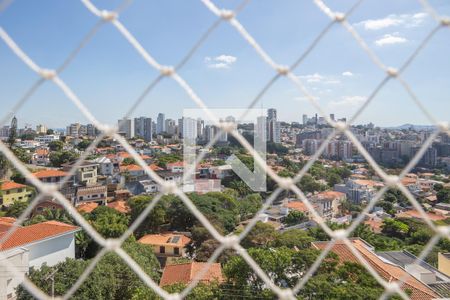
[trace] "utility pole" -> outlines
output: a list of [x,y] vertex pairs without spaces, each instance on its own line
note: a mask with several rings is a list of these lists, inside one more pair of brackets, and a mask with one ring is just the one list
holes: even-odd
[[51,294],[52,300],[54,299],[54,285],[55,281],[54,277],[56,274],[58,270],[59,269],[56,269],[52,272],[46,277],[43,279],[46,281],[50,279],[52,282],[51,290]]

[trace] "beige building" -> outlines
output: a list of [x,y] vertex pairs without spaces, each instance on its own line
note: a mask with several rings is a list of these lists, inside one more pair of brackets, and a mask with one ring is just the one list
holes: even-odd
[[149,234],[142,237],[139,241],[141,244],[145,244],[153,247],[154,252],[156,256],[171,257],[180,257],[186,255],[186,247],[192,240],[186,236],[181,234],[171,233],[166,233],[164,234]]
[[450,276],[450,253],[438,253],[438,270],[448,276]]
[[[89,185],[93,185],[97,184],[97,180],[98,172],[97,173],[98,164],[96,163],[84,162],[83,163],[76,167],[76,183],[77,183],[89,186]],[[70,163],[72,164],[65,164],[63,167],[66,172],[68,172],[73,168],[75,163]]]

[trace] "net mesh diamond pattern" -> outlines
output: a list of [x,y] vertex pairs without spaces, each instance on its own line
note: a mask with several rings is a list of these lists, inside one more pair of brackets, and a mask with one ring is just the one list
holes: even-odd
[[[355,29],[347,20],[364,0],[359,0],[351,9],[344,13],[333,11],[321,0],[313,0],[314,4],[329,18],[329,22],[299,58],[289,66],[280,65],[269,55],[238,20],[238,15],[249,1],[246,0],[234,10],[221,9],[209,0],[200,0],[204,5],[217,19],[200,38],[180,62],[171,66],[162,65],[151,56],[151,49],[145,49],[135,37],[119,19],[120,14],[128,5],[130,1],[126,1],[114,11],[107,11],[97,7],[88,0],[81,0],[88,12],[98,17],[98,21],[75,49],[70,54],[60,67],[54,70],[46,69],[30,58],[27,54],[1,26],[0,38],[19,59],[40,77],[24,94],[17,102],[10,112],[0,118],[1,124],[5,124],[27,101],[40,87],[46,81],[52,81],[64,94],[101,133],[81,156],[62,183],[67,182],[74,173],[76,168],[98,144],[106,136],[116,139],[153,180],[161,186],[161,191],[122,236],[117,239],[105,239],[84,219],[54,185],[44,183],[32,176],[28,170],[4,143],[0,141],[0,150],[19,172],[23,174],[38,189],[38,194],[19,218],[15,224],[0,240],[5,242],[44,196],[53,196],[75,220],[102,248],[71,289],[60,298],[69,299],[84,282],[102,257],[109,252],[115,252],[139,277],[145,284],[164,299],[183,299],[196,286],[208,269],[224,250],[233,249],[244,259],[262,281],[281,299],[295,299],[297,294],[318,268],[337,240],[344,242],[359,261],[384,289],[381,299],[397,294],[404,299],[410,299],[401,286],[407,278],[402,278],[396,282],[388,282],[380,276],[351,243],[349,236],[356,227],[363,222],[365,213],[371,210],[389,187],[398,188],[407,198],[434,232],[434,236],[418,257],[417,261],[425,258],[439,239],[450,237],[450,227],[436,226],[427,216],[422,207],[408,189],[400,181],[417,163],[438,134],[443,133],[450,134],[449,124],[437,121],[415,94],[412,87],[402,77],[403,73],[438,31],[450,28],[450,20],[440,16],[426,0],[417,0],[436,23],[435,27],[430,31],[410,57],[397,69],[386,66],[364,41]],[[172,79],[182,88],[190,99],[222,130],[226,130],[248,151],[252,154],[255,160],[279,186],[265,202],[260,212],[268,208],[278,195],[284,190],[290,190],[301,199],[318,224],[330,237],[331,241],[299,282],[291,289],[284,289],[276,285],[240,244],[257,222],[257,218],[253,218],[239,236],[222,236],[187,196],[180,186],[165,181],[154,172],[142,159],[125,138],[118,134],[118,128],[99,122],[70,87],[58,75],[67,68],[82,48],[92,40],[101,26],[113,26],[121,35],[124,41],[133,47],[149,67],[159,71],[159,75],[150,83],[126,113],[125,118],[130,116],[151,90],[165,77]],[[235,29],[246,43],[251,46],[262,61],[274,70],[274,76],[249,104],[248,109],[253,108],[262,97],[279,78],[286,77],[334,129],[318,150],[294,178],[281,178],[272,170],[239,132],[224,126],[190,85],[178,72],[222,22]],[[144,220],[165,193],[177,195],[220,245],[209,259],[208,263],[189,285],[179,294],[170,294],[158,286],[120,246]],[[385,73],[384,79],[380,82],[354,116],[346,124],[331,120],[298,76],[294,75],[293,70],[300,65],[334,26],[342,26],[377,67]],[[338,134],[345,134],[384,182],[385,185],[347,229],[333,231],[320,216],[303,192],[296,185],[326,148],[328,142]],[[427,139],[418,152],[398,176],[387,175],[365,149],[348,127],[366,108],[383,87],[391,80],[398,81],[416,105],[432,124],[436,125],[437,130]],[[40,299],[47,299],[51,298],[26,278],[22,285],[34,296]],[[4,258],[4,254],[0,252],[1,261],[9,271],[18,274],[16,268]],[[7,9],[13,0],[0,1],[0,14]],[[222,132],[219,132],[206,146],[213,146]],[[200,154],[195,161],[200,162],[205,154]],[[184,176],[195,171],[192,167]]]

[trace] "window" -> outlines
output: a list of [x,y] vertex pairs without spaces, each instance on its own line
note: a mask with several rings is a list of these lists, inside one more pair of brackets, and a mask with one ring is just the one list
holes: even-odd
[[20,193],[23,191],[22,187],[21,189],[20,187],[17,192]]
[[79,199],[81,202],[83,200],[83,196],[80,196]]
[[164,246],[160,246],[160,251],[158,251],[162,254],[166,253],[165,252],[165,247]]
[[180,253],[179,248],[177,247],[174,248],[174,253],[175,255],[179,255]]

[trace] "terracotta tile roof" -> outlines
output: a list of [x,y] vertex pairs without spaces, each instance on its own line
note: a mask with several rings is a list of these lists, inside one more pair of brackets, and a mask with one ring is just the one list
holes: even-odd
[[[191,262],[189,263],[180,264],[172,265],[168,265],[164,268],[162,276],[160,282],[160,286],[164,286],[171,285],[177,283],[189,284],[193,280],[197,274],[201,272],[206,265],[207,267],[207,263],[197,262]],[[222,274],[221,265],[218,263],[213,263],[202,277],[200,282],[206,283],[215,281],[222,282],[225,281]]]
[[87,203],[83,203],[77,206],[77,210],[80,212],[89,213],[91,212],[99,206],[99,204],[95,202],[89,202]]
[[417,184],[417,179],[413,178],[410,178],[406,177],[401,180],[402,184],[406,186],[411,185]]
[[354,180],[354,183],[358,184],[358,185],[374,187],[379,187],[385,185],[381,182],[371,180],[357,179],[359,180]]
[[302,212],[306,213],[308,210],[306,206],[303,202],[299,201],[289,201],[285,206],[285,207]]
[[98,185],[97,186],[79,187],[77,191],[77,197],[80,196],[86,196],[94,194],[99,194],[104,194],[104,198],[105,196],[106,198],[107,188],[106,186]]
[[5,217],[0,217],[0,233],[1,233],[8,231],[12,226],[13,228],[13,224],[16,220],[15,218]]
[[167,166],[167,168],[176,167],[182,167],[184,166],[184,162],[182,161],[176,161],[178,162],[169,163],[165,166]]
[[58,170],[46,169],[48,170],[44,170],[33,173],[32,175],[38,178],[57,177],[63,177],[67,176],[68,173],[63,171]]
[[[184,247],[188,244],[190,243],[191,239],[184,235],[175,233],[165,233],[163,234],[149,234],[144,236],[140,239],[139,240],[140,243],[149,245],[166,246],[173,246]],[[173,237],[180,237],[177,242],[173,242]]]
[[[23,246],[32,243],[43,240],[49,238],[58,236],[66,233],[78,231],[80,229],[79,227],[63,223],[56,221],[48,221],[24,227],[20,227],[7,239],[4,242],[0,243],[0,251]],[[0,238],[6,233],[0,233]]]
[[49,153],[48,149],[44,149],[40,148],[42,149],[37,149],[35,152],[37,155],[44,156],[48,155]]
[[154,171],[159,171],[164,170],[164,169],[155,164],[151,164],[150,166],[149,164],[150,169]]
[[[118,156],[124,159],[127,158],[132,158],[131,154],[130,154],[127,152],[121,152],[117,153],[117,155]],[[144,160],[152,158],[150,156],[141,154],[140,157]]]
[[0,217],[0,221],[3,222],[13,224],[16,220],[16,218],[10,217]]
[[[416,210],[406,210],[408,211],[404,211],[397,214],[396,217],[413,218],[419,219],[423,219],[422,215]],[[433,214],[435,213],[426,212],[426,214],[427,218],[433,221],[437,221],[446,219],[447,217],[441,215]]]
[[[387,263],[379,258],[368,246],[365,242],[360,239],[351,239],[352,244],[363,257],[383,279],[389,282],[397,281],[404,276],[408,276],[402,287],[403,290],[410,290],[411,292],[410,299],[415,300],[421,300],[438,298],[438,295],[427,286],[415,278],[407,274],[405,270],[398,266],[393,264]],[[347,246],[341,241],[339,241],[333,246],[332,251],[336,254],[342,262],[346,261],[360,264],[360,262]],[[317,249],[322,250],[326,248],[328,242],[313,242],[312,246]]]
[[111,202],[107,204],[107,206],[116,210],[119,212],[123,213],[127,213],[130,212],[130,208],[127,203],[127,202],[122,200],[118,200],[118,201]]
[[132,165],[120,166],[120,172],[135,171],[139,171],[144,169],[140,166],[135,164],[130,164]]
[[2,183],[1,182],[0,190],[5,191],[9,190],[22,188],[26,188],[27,186],[22,184],[16,183],[12,181],[7,181]]
[[382,229],[381,227],[382,223],[382,219],[378,220],[372,218],[363,222],[371,228],[372,231],[376,233],[380,233]]
[[346,196],[346,194],[341,192],[335,191],[323,191],[325,192],[321,192],[316,195],[319,198],[332,199],[336,199],[341,198]]

